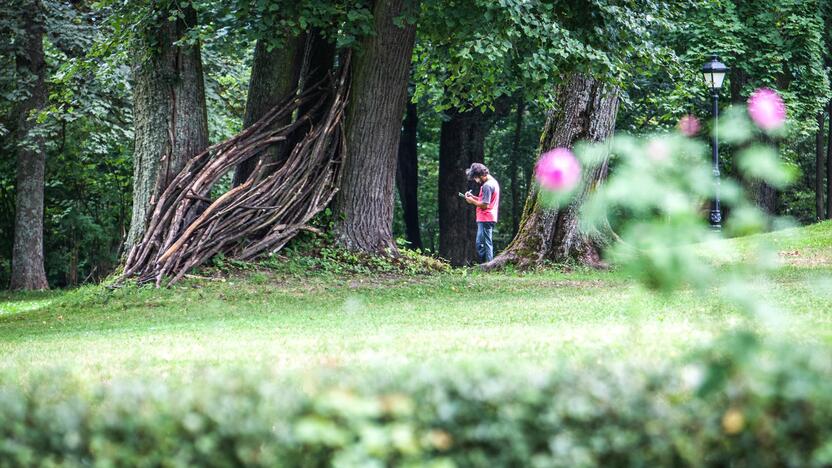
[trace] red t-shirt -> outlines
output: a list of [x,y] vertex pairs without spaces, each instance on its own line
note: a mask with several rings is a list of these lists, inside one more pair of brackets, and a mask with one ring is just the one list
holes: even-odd
[[477,198],[479,202],[489,204],[486,208],[476,207],[476,222],[497,222],[498,218],[498,214],[500,193],[500,188],[498,182],[493,177],[489,177],[485,183],[481,186],[479,194]]

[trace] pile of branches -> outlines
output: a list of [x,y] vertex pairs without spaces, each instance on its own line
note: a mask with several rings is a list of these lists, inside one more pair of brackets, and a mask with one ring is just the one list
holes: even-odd
[[[337,80],[327,79],[299,95],[293,95],[272,109],[257,122],[232,138],[209,148],[190,160],[156,200],[143,239],[129,250],[121,281],[131,278],[140,283],[154,282],[158,288],[166,278],[168,286],[181,279],[189,270],[202,264],[217,254],[240,260],[250,260],[258,256],[278,251],[301,230],[315,230],[306,224],[326,207],[336,193],[346,149],[343,122],[348,92],[346,63]],[[226,174],[248,159],[262,156],[273,144],[296,141],[287,158],[272,167],[264,166],[266,158],[260,158],[255,169],[246,181],[213,200],[209,198],[212,187]],[[303,112],[293,120],[293,114]]]

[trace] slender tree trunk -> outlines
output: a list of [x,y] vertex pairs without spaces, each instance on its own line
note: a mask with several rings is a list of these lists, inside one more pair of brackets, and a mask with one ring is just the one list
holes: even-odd
[[519,227],[521,211],[520,202],[519,167],[519,163],[521,155],[520,148],[524,123],[525,99],[520,97],[517,104],[514,134],[510,165],[511,204],[512,208],[512,236],[516,235]]
[[824,185],[823,187],[825,150],[824,143],[824,130],[825,112],[818,113],[818,129],[816,135],[816,156],[815,179],[815,188],[816,214],[817,220],[821,220],[825,219],[824,206]]
[[[259,120],[263,115],[296,89],[301,72],[306,34],[286,38],[284,45],[268,49],[267,41],[260,40],[256,43],[243,123],[245,129]],[[279,163],[287,157],[291,148],[289,142],[279,142],[270,146],[264,151],[267,164]],[[233,177],[232,186],[240,186],[251,174],[262,156],[251,158],[237,166]],[[276,125],[288,125],[289,117],[278,123]]]
[[[764,182],[761,182],[756,185],[755,200],[758,207],[765,212],[772,216],[776,216],[779,212],[780,208],[779,204],[780,194],[776,188]],[[792,79],[790,74],[782,73],[777,75],[775,84],[778,89],[788,89]],[[774,146],[779,156],[780,153],[779,149],[780,143],[771,139],[767,136],[763,135],[764,142]]]
[[[751,193],[756,205],[760,210],[769,215],[774,216],[778,213],[778,208],[779,194],[776,189],[763,181],[755,180],[750,183]],[[772,146],[777,150],[779,156],[779,143],[765,134],[761,136],[761,141],[765,144]]]
[[[133,211],[125,252],[141,239],[157,198],[181,169],[186,161],[206,148],[208,144],[207,118],[202,65],[199,46],[174,46],[175,42],[180,39],[188,27],[195,26],[197,13],[190,7],[183,7],[184,18],[166,22],[166,14],[160,14],[158,29],[149,32],[153,39],[155,52],[146,59],[135,63],[133,68],[134,82],[134,119],[135,133]],[[138,51],[152,49],[147,44],[138,43]],[[144,53],[137,53],[138,58]]]
[[826,219],[832,219],[832,101],[828,106],[828,119],[830,123],[827,138],[826,167]]
[[[533,167],[527,164],[523,166],[522,170],[523,174],[524,186],[526,189],[526,197],[533,183]],[[519,212],[522,220],[522,209],[518,209]],[[518,224],[518,232],[519,230],[519,222]]]
[[68,268],[67,277],[67,285],[72,287],[77,286],[78,282],[78,272],[80,251],[78,243],[74,236],[72,236],[72,246],[70,252],[70,263]]
[[749,80],[748,74],[738,66],[733,66],[730,71],[730,87],[731,101],[736,104],[743,103],[745,99],[742,94],[743,89]]
[[418,9],[418,1],[404,0],[376,0],[374,6],[374,34],[363,38],[359,52],[353,59],[351,74],[351,98],[346,114],[346,132],[348,152],[342,174],[341,187],[334,204],[336,217],[335,234],[337,242],[346,249],[376,253],[397,253],[392,235],[394,183],[396,171],[397,153],[407,96],[407,86],[415,35],[415,24],[405,23],[401,28],[395,24],[408,8]]
[[45,82],[46,66],[43,45],[44,26],[42,4],[38,1],[23,2],[25,14],[20,15],[22,32],[19,37],[22,41],[15,58],[17,76],[27,89],[28,95],[15,109],[16,124],[17,158],[15,223],[10,288],[15,289],[31,290],[48,288],[44,265],[43,236],[44,182],[46,152],[44,138],[38,131],[34,114],[43,109],[47,100],[47,91]]
[[[578,225],[579,210],[590,189],[606,177],[607,165],[606,160],[597,167],[582,173],[583,188],[567,206],[557,209],[546,208],[541,203],[536,185],[530,189],[518,233],[505,251],[484,267],[488,269],[496,268],[512,262],[522,268],[540,265],[544,261],[562,262],[571,259],[583,264],[594,266],[600,265],[599,249],[601,240],[592,238],[579,230]],[[613,134],[619,100],[617,90],[585,75],[573,74],[558,90],[558,108],[549,115],[541,139],[541,153],[557,147],[571,148],[581,139],[601,143]]]
[[418,162],[417,139],[418,119],[416,103],[408,102],[399,145],[397,174],[396,181],[401,202],[407,240],[412,248],[423,248],[420,232],[418,205]]
[[449,119],[441,124],[439,159],[438,200],[439,228],[439,254],[455,266],[468,265],[476,262],[477,257],[475,241],[476,235],[475,209],[459,197],[457,193],[469,190],[476,194],[479,186],[466,178],[465,171],[472,163],[484,161],[484,142],[492,122],[490,113],[486,114],[478,110],[461,112],[453,110],[448,113]]

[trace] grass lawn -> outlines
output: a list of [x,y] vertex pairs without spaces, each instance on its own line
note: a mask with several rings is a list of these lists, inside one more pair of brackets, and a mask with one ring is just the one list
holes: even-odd
[[[724,331],[745,324],[748,319],[731,307],[692,290],[664,298],[643,290],[620,272],[591,272],[481,273],[465,269],[428,277],[299,277],[271,272],[256,272],[221,280],[189,280],[169,289],[127,287],[113,291],[100,287],[26,294],[0,292],[0,371],[16,371],[21,377],[52,367],[66,368],[91,383],[123,376],[150,376],[189,379],[212,367],[263,366],[291,371],[331,367],[351,368],[446,364],[485,360],[512,365],[541,363],[561,359],[592,362],[627,360],[651,365],[682,357]],[[764,295],[790,311],[786,319],[764,332],[788,341],[832,344],[832,222],[728,242],[736,252],[748,252],[759,239],[774,244],[787,266],[772,276],[770,284],[761,281],[752,293]]]

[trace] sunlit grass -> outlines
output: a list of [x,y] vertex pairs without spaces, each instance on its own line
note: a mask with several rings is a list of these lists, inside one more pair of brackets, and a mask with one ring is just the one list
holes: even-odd
[[[113,291],[100,287],[32,294],[0,293],[0,370],[17,372],[22,376],[50,367],[68,368],[91,382],[127,375],[191,378],[208,368],[260,366],[289,371],[322,367],[401,367],[426,364],[440,366],[462,362],[492,360],[506,365],[548,363],[561,359],[595,362],[626,360],[652,365],[681,357],[725,331],[749,324],[749,318],[709,294],[686,291],[670,297],[656,297],[617,272],[555,272],[486,274],[460,270],[431,277],[334,279],[280,276],[261,272],[224,281],[191,281],[170,289],[128,287]],[[832,269],[829,264],[807,268],[796,264],[775,274],[770,285],[763,283],[748,293],[763,295],[791,313],[775,327],[760,330],[784,340],[832,344],[832,297],[825,293]],[[808,243],[790,244],[793,238],[769,235],[786,248],[815,249],[823,255],[832,224],[807,229]],[[750,240],[732,241],[744,249]]]
[[14,296],[14,300],[10,300],[0,303],[0,316],[6,316],[14,314],[38,310],[47,307],[51,304],[53,295],[46,293],[36,292],[38,293],[29,293],[28,295],[18,294]]
[[776,256],[770,260],[782,265],[787,265],[809,268],[832,266],[832,221],[827,221],[803,227],[795,227],[778,230],[768,233],[733,239],[715,244],[711,257],[723,262],[738,262],[745,261],[756,256],[761,252],[769,251]]

